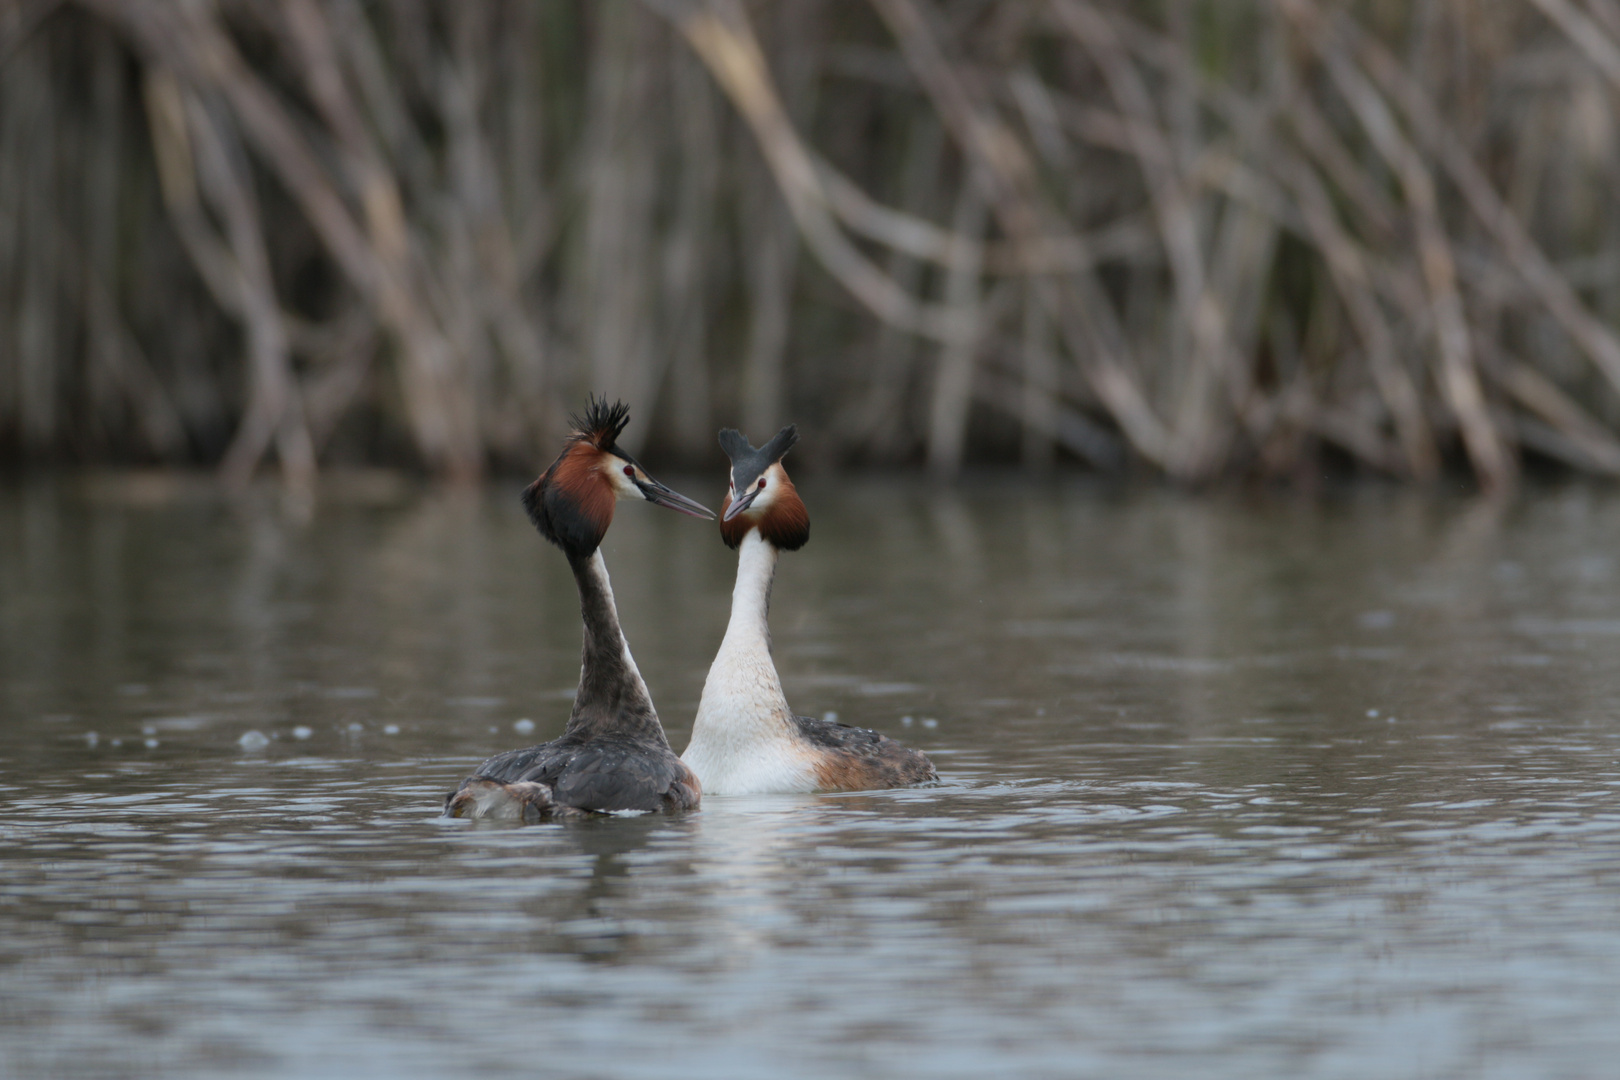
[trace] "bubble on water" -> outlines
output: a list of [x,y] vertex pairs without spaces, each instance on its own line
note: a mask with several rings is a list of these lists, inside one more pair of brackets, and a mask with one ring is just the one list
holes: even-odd
[[144,740],[144,744],[148,749],[157,748],[160,744],[159,740],[155,738],[149,737]]
[[347,730],[352,733],[358,733],[364,730],[363,726],[360,722],[356,721],[354,722],[350,722],[347,726]]
[[116,747],[121,747],[123,744],[123,740],[120,738],[115,738],[111,740],[111,746]]
[[500,729],[495,725],[491,725],[488,730],[490,734],[498,734]]
[[535,728],[535,723],[530,719],[526,718],[522,718],[515,721],[512,726],[515,731],[521,734],[527,734],[532,732]]
[[1367,709],[1366,716],[1369,718],[1376,718],[1380,716],[1380,712],[1377,708]]
[[238,744],[245,750],[258,750],[267,747],[271,740],[263,733],[254,729],[246,732],[239,737]]
[[142,726],[142,734],[149,737],[155,735],[158,729],[154,724],[147,724]]
[[400,733],[400,725],[391,723],[384,726],[383,731],[385,735],[396,735]]
[[901,725],[910,727],[914,722],[914,718],[910,715],[905,715],[900,718]]
[[834,711],[826,711],[823,716],[823,721],[830,723],[837,723],[839,719],[839,714]]
[[297,725],[292,730],[292,734],[294,738],[301,741],[309,739],[313,734],[312,728],[304,725]]
[[93,748],[97,746],[99,742],[99,736],[95,731],[84,733],[83,737],[89,747]]
[[938,727],[939,721],[935,718],[923,718],[921,721],[922,727],[932,729]]

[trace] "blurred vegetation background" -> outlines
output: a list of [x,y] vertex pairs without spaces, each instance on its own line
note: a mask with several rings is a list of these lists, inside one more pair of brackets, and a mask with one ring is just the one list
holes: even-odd
[[324,467],[388,463],[460,478],[549,462],[570,410],[591,390],[633,402],[632,442],[663,466],[713,463],[715,428],[737,424],[758,439],[790,419],[807,431],[803,457],[824,467],[908,464],[949,476],[972,461],[1162,473],[1187,483],[1234,475],[1309,476],[1333,466],[1423,481],[1466,470],[1486,489],[1508,488],[1528,461],[1620,474],[1619,0],[0,0],[0,461],[216,465],[233,482],[272,468],[302,485]]

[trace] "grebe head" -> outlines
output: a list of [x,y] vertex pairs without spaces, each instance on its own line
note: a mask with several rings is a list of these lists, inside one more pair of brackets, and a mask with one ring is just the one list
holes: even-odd
[[736,549],[750,531],[757,528],[763,538],[778,548],[795,551],[809,539],[808,512],[780,461],[797,440],[796,426],[788,425],[760,448],[755,449],[739,431],[729,429],[719,432],[720,444],[732,462],[728,493],[722,509],[721,534],[728,546]]
[[589,556],[599,545],[613,519],[615,503],[620,499],[643,500],[700,518],[714,519],[714,512],[657,482],[627,453],[616,446],[616,440],[630,420],[628,406],[619,401],[612,404],[592,397],[584,414],[571,417],[573,429],[560,456],[523,494],[523,504],[535,526],[546,538],[572,555]]

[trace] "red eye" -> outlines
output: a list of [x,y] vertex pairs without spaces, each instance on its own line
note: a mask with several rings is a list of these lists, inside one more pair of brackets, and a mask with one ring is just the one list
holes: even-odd
[[634,466],[626,465],[623,470],[624,474],[628,477],[634,478]]
[[766,485],[766,481],[764,478],[760,478],[758,485],[759,489],[763,489]]

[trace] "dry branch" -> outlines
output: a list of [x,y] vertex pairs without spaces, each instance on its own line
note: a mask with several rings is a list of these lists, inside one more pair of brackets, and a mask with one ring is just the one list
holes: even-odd
[[629,395],[659,451],[708,467],[715,424],[801,422],[823,461],[915,462],[949,474],[976,457],[1046,466],[1054,453],[1111,470],[1135,461],[1192,483],[1237,472],[1313,475],[1319,453],[1423,481],[1461,464],[1486,488],[1506,488],[1526,454],[1603,475],[1620,465],[1620,283],[1613,173],[1620,136],[1620,7],[1611,0],[1531,0],[1405,9],[1313,0],[1146,5],[1090,0],[991,5],[950,0],[869,0],[870,15],[825,1],[745,7],[741,0],[435,4],[316,0],[26,0],[0,5],[0,453],[14,457],[206,459],[240,479],[271,453],[294,481],[329,462],[407,459],[448,476],[535,465],[570,405],[589,389]]

